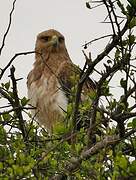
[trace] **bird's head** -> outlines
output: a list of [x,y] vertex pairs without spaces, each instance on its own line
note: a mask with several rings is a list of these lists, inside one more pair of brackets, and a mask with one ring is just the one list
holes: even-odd
[[57,31],[53,29],[51,29],[46,31],[39,33],[41,34],[38,34],[36,42],[36,49],[35,47],[36,51],[37,51],[41,53],[46,53],[50,52],[55,53],[61,53],[65,51],[66,51],[65,42],[64,36],[60,33]]

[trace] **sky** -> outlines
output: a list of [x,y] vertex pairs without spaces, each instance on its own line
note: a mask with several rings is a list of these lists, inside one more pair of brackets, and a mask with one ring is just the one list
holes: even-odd
[[[61,32],[65,37],[66,45],[70,56],[73,62],[81,67],[85,64],[85,59],[82,52],[84,43],[107,34],[111,34],[111,28],[109,24],[102,23],[107,14],[106,15],[105,6],[94,9],[90,9],[86,8],[86,0],[39,0],[16,0],[15,10],[13,14],[11,27],[5,42],[5,46],[2,52],[0,59],[0,67],[4,67],[16,53],[34,50],[36,37],[38,33],[52,28],[57,30]],[[34,55],[19,56],[13,63],[16,69],[16,78],[23,78],[23,80],[18,82],[19,92],[21,96],[26,96],[27,94],[26,82],[27,76],[29,72],[32,68],[34,61]],[[9,20],[9,14],[11,10],[12,6],[13,0],[2,0],[0,7],[0,45],[3,38],[4,33],[6,30]],[[85,52],[87,53],[91,51],[93,59],[102,51],[105,46],[107,42],[106,40],[100,40],[88,47],[88,48]],[[5,82],[8,81],[9,69],[5,74],[2,80]],[[101,65],[99,65],[97,69],[101,70]],[[96,80],[98,79],[97,74],[96,77],[92,77]]]

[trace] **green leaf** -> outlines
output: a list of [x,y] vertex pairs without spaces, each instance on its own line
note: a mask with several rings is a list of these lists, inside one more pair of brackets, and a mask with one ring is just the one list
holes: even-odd
[[131,29],[135,27],[136,25],[136,17],[133,17],[129,25],[129,26]]
[[23,174],[23,168],[17,165],[12,165],[13,170],[15,175],[18,175],[22,176]]
[[25,97],[24,96],[21,100],[21,105],[23,106],[27,105],[27,104],[29,101],[30,100]]
[[10,81],[6,83],[5,82],[5,86],[6,90],[9,90],[10,85]]
[[116,107],[117,103],[116,99],[112,99],[114,100],[110,102],[110,109],[112,110]]
[[120,103],[118,106],[118,111],[120,112],[124,110],[126,106],[124,103]]
[[115,55],[115,59],[118,63],[118,61],[120,57],[120,50],[118,49],[116,49]]
[[111,95],[109,91],[109,87],[107,86],[102,86],[102,87],[101,91],[102,89],[101,94],[105,96],[110,96]]
[[5,129],[1,126],[0,127],[0,135],[1,143],[5,144],[6,142],[6,133]]
[[130,166],[130,172],[132,173],[136,173],[136,161],[133,161]]
[[96,91],[92,90],[93,91],[90,91],[88,95],[91,100],[94,100],[95,99],[97,94]]
[[21,162],[21,163],[25,162],[25,160],[26,156],[22,153],[19,154],[19,158]]
[[75,149],[78,155],[80,153],[83,148],[83,144],[78,143],[78,144],[75,145]]
[[126,40],[124,40],[120,43],[119,44],[120,46],[124,45],[122,46],[127,46],[128,45],[128,41]]
[[69,103],[67,107],[67,114],[70,115],[71,115],[73,108],[73,104],[71,103]]
[[132,127],[135,128],[136,128],[136,119],[135,117],[132,121]]
[[[5,161],[6,159],[9,155],[9,151],[6,146],[0,146],[0,159],[4,159],[5,157]],[[5,142],[2,144],[5,144],[6,140],[4,139]],[[1,134],[0,137],[2,138]],[[3,143],[1,142],[0,142],[1,144]]]
[[12,168],[10,167],[7,168],[7,173],[11,175],[9,176],[13,176],[13,172],[14,173]]
[[133,45],[135,41],[135,36],[133,35],[129,35],[128,38],[129,38],[128,41],[129,45]]
[[123,156],[117,156],[116,159],[116,164],[123,169],[126,170],[126,169],[128,165],[128,161],[125,156],[121,155]]
[[53,169],[54,168],[57,166],[57,160],[53,159],[52,158],[50,162]]
[[65,127],[65,123],[61,121],[60,121],[56,123],[53,129],[54,134],[61,135],[68,132],[68,128]]
[[3,168],[3,164],[4,163],[0,162],[0,170],[4,169]]
[[127,125],[127,127],[132,127],[132,122],[129,122]]
[[2,116],[5,121],[9,121],[11,117],[11,115],[7,113],[5,114],[2,115]]

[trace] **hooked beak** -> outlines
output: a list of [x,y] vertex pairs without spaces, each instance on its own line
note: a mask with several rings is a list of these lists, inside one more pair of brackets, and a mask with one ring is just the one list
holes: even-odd
[[52,36],[51,40],[51,44],[55,47],[57,47],[59,43],[58,37],[55,35],[53,36]]

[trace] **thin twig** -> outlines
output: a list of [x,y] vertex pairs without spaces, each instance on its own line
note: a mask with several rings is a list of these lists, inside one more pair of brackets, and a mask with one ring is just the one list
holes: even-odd
[[0,92],[1,96],[2,96],[6,99],[8,100],[11,105],[15,102],[14,101],[11,96],[10,97],[8,93],[4,91],[4,89],[0,87]]
[[3,37],[2,44],[0,48],[0,56],[5,45],[5,41],[10,29],[12,21],[12,16],[15,9],[15,6],[16,0],[14,0],[12,5],[12,9],[9,15],[9,21],[7,29]]
[[109,34],[109,35],[102,36],[98,38],[96,38],[88,42],[83,45],[82,46],[82,47],[86,47],[90,44],[96,41],[109,37],[113,37],[113,34]]
[[109,6],[107,2],[110,2],[110,0],[109,1],[105,0],[103,0],[104,3],[107,9],[109,18],[110,19],[110,23],[112,27],[113,33],[115,36],[116,34],[116,32],[114,26],[114,21],[112,19],[111,12],[113,11],[109,9]]
[[8,110],[1,112],[0,111],[0,115],[7,114],[13,112],[17,110],[25,110],[36,109],[32,107],[27,107],[19,106],[21,107],[16,107],[9,110]]
[[1,79],[6,70],[7,70],[14,60],[19,56],[31,54],[35,53],[35,51],[30,51],[26,52],[16,53],[11,59],[6,66],[2,69],[1,70],[0,79]]

